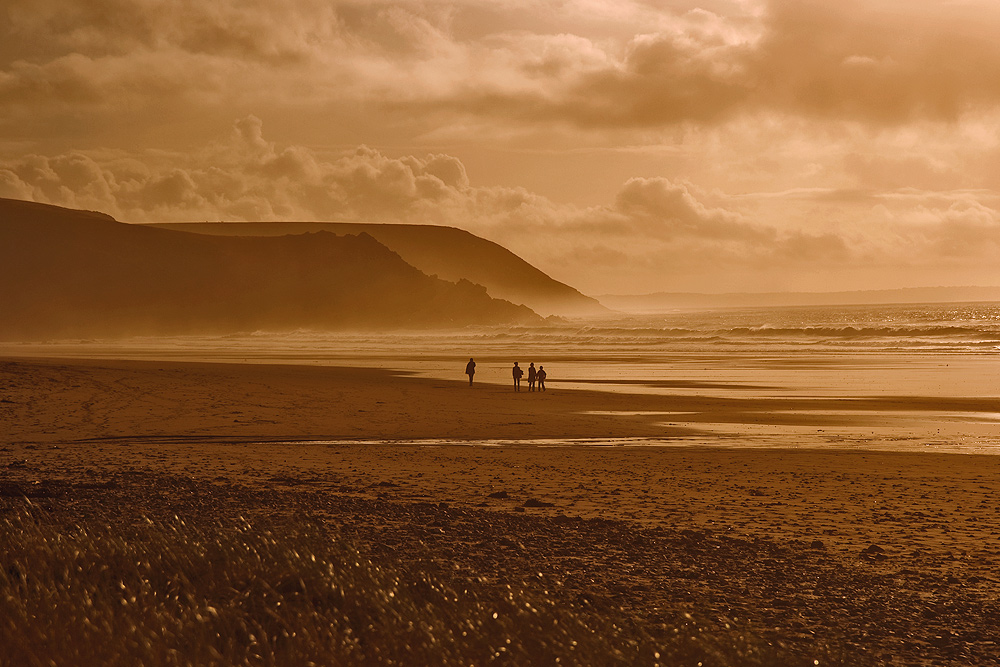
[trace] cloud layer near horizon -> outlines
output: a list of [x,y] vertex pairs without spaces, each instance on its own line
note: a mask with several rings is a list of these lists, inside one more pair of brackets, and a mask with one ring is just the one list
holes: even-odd
[[707,192],[688,182],[635,176],[622,183],[613,202],[598,207],[560,204],[522,188],[471,185],[463,162],[447,154],[393,157],[366,146],[325,156],[300,146],[279,147],[264,137],[261,121],[252,115],[235,123],[229,136],[194,155],[148,153],[141,155],[68,153],[51,157],[32,155],[0,164],[0,195],[106,212],[124,221],[264,220],[379,221],[443,224],[462,227],[503,244],[560,277],[591,292],[626,290],[639,283],[654,289],[736,290],[747,276],[772,276],[779,283],[790,275],[848,272],[863,277],[873,270],[955,271],[957,266],[1000,259],[1000,213],[982,202],[985,192],[931,192],[912,190],[876,195],[820,190],[783,193],[782,199],[796,198],[812,207],[825,200],[840,200],[842,211],[853,211],[865,229],[852,225],[835,232],[769,225],[755,221],[754,208],[767,205],[767,197],[740,198]]
[[[546,0],[343,2],[292,0],[286,3],[176,0],[10,0],[0,11],[0,195],[102,210],[126,220],[380,220],[458,225],[503,243],[557,276],[591,292],[897,286],[946,282],[999,283],[997,190],[1000,185],[1000,5],[982,0],[964,2],[884,0],[711,0],[550,2]],[[218,136],[238,117],[230,137]]]

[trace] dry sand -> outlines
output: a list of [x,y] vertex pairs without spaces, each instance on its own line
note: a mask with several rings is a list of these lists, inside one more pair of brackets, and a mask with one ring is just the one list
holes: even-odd
[[[514,393],[504,386],[422,379],[374,369],[117,361],[0,360],[0,508],[15,507],[25,497],[64,516],[218,512],[257,514],[306,512],[338,528],[371,551],[393,552],[499,581],[539,579],[571,599],[620,606],[651,622],[684,610],[712,619],[739,619],[758,631],[807,651],[816,641],[829,641],[881,664],[1000,664],[1000,521],[997,517],[1000,456],[810,448],[782,449],[751,447],[760,424],[820,433],[899,415],[998,412],[996,398],[724,398],[703,395],[663,396],[552,389],[544,394]],[[726,424],[726,438],[699,431],[706,424]]]

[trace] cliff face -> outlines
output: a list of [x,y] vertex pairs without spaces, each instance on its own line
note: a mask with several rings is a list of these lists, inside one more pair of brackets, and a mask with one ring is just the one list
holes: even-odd
[[422,273],[367,234],[340,236],[324,231],[291,236],[244,238],[212,236],[122,223],[102,214],[0,199],[0,338],[8,340],[43,337],[107,336],[145,334],[212,333],[252,330],[445,327],[474,324],[537,323],[541,318],[526,307],[491,298],[484,288],[467,281],[452,283]]
[[485,286],[491,296],[523,304],[544,315],[581,316],[605,314],[609,312],[599,302],[552,278],[500,245],[456,228],[428,225],[349,223],[272,222],[268,223],[176,223],[156,225],[160,227],[214,235],[239,236],[274,236],[322,230],[338,234],[368,234],[400,255],[405,261],[426,273],[451,281],[467,280]]

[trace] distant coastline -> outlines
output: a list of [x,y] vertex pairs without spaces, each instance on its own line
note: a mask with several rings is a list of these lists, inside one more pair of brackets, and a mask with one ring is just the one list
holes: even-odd
[[963,286],[959,287],[926,287],[891,289],[825,292],[723,293],[718,294],[683,292],[672,293],[663,292],[640,295],[600,295],[596,297],[603,305],[614,310],[635,313],[651,313],[682,309],[793,306],[867,305],[878,304],[986,302],[1000,301],[1000,286]]

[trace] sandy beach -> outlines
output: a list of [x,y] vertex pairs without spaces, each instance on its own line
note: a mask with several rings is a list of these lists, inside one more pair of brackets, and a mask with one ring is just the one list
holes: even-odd
[[[498,582],[554,576],[565,599],[603,601],[648,622],[687,612],[722,623],[733,618],[807,656],[819,641],[878,664],[986,664],[996,658],[1000,547],[995,492],[1000,463],[996,456],[811,447],[777,449],[752,445],[761,423],[819,431],[846,427],[862,413],[891,418],[893,412],[988,411],[995,399],[802,399],[794,400],[642,395],[552,388],[544,394],[516,393],[506,386],[419,378],[379,369],[163,362],[8,359],[0,363],[0,468],[5,512],[29,500],[67,523],[86,516],[126,522],[140,516],[280,516],[305,512],[373,552],[420,560]],[[726,437],[697,429],[697,421],[728,424]],[[695,415],[682,424],[663,413]]]

